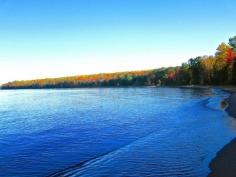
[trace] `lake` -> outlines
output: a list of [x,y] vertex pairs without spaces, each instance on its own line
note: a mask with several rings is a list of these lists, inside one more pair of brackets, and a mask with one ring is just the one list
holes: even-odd
[[83,89],[56,89],[34,90],[0,90],[0,176],[9,177],[23,177],[68,176],[145,176],[185,176],[206,176],[209,172],[208,164],[218,151],[226,144],[235,137],[235,121],[226,114],[220,107],[220,101],[229,95],[219,89],[191,89],[169,88],[144,88],[105,88]]

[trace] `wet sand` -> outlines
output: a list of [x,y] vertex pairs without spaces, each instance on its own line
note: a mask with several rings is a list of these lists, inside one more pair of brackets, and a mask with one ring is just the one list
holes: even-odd
[[[207,176],[212,177],[236,177],[236,138],[233,140],[217,153],[216,157],[213,159],[209,165],[210,170],[211,168],[211,173]],[[226,100],[228,103],[228,107],[226,110],[230,116],[236,118],[236,94],[235,92],[231,94],[231,96]]]
[[227,101],[229,105],[227,109],[226,110],[229,114],[231,116],[236,118],[236,93],[234,93],[225,101]]

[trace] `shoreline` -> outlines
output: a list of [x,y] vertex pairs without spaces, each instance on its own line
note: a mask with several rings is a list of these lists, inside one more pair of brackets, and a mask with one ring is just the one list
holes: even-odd
[[228,107],[226,108],[226,112],[232,117],[236,118],[236,92],[231,91],[233,92],[232,93],[226,100],[227,104],[228,102]]
[[[219,151],[217,153],[214,159],[210,162],[209,167],[211,171],[208,176],[209,177],[235,177],[236,175],[236,138],[234,138],[231,142],[226,145]],[[226,101],[228,104],[228,106],[225,111],[232,117],[236,118],[236,93],[235,89],[229,88],[222,89],[232,94],[226,99]]]

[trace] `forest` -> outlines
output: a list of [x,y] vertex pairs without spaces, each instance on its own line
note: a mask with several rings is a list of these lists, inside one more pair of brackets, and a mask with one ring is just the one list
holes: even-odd
[[108,87],[131,86],[158,86],[162,85],[166,86],[189,85],[236,85],[236,35],[235,37],[230,38],[228,43],[222,43],[217,47],[215,55],[211,56],[199,56],[195,58],[191,58],[180,66],[140,71],[123,72],[111,73],[104,73],[88,75],[73,76],[69,77],[53,78],[39,79],[35,80],[17,81],[10,82],[2,85],[0,89],[7,89],[50,88],[69,88],[92,87]]

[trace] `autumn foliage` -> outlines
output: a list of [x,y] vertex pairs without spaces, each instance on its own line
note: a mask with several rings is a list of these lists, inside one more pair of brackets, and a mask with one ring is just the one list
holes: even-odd
[[42,79],[23,81],[16,81],[7,83],[2,85],[2,89],[11,89],[46,88],[69,88],[92,87],[109,87],[132,86],[171,85],[188,85],[192,84],[197,85],[236,85],[236,36],[229,39],[229,44],[221,43],[217,48],[217,50],[214,56],[201,56],[194,58],[189,59],[188,62],[184,63],[180,66],[141,71],[124,72],[110,73],[104,73],[89,75],[84,75],[67,77],[55,78]]
[[236,52],[231,48],[229,48],[227,52],[227,55],[225,59],[226,59],[226,62],[231,63],[233,63],[236,59]]

